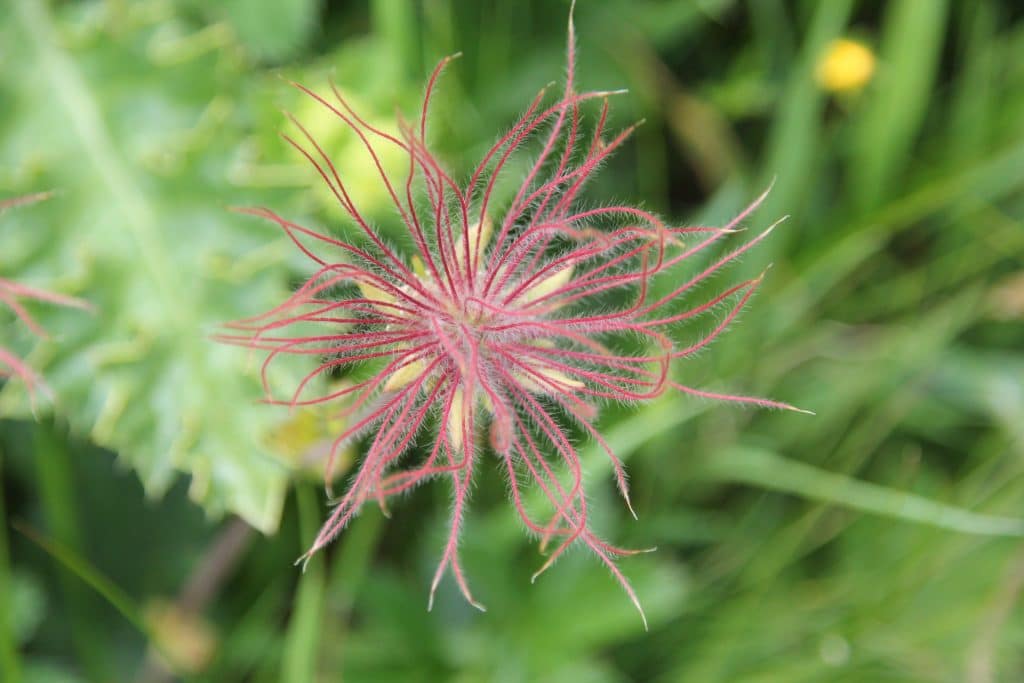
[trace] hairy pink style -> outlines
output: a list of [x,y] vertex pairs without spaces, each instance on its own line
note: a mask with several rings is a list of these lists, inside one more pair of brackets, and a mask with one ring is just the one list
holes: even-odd
[[[0,303],[9,308],[20,321],[39,337],[46,338],[46,332],[35,320],[21,302],[25,300],[33,300],[85,309],[90,309],[89,304],[78,299],[26,286],[0,277]],[[16,377],[22,379],[32,397],[37,388],[46,389],[40,377],[12,351],[0,344],[0,377]],[[40,201],[49,197],[50,193],[39,193],[0,201],[0,212],[15,207]]]
[[[671,378],[672,362],[703,350],[727,327],[754,292],[761,278],[740,282],[681,311],[678,300],[763,239],[767,231],[706,265],[683,282],[659,287],[659,277],[733,233],[761,199],[723,227],[669,227],[643,209],[627,206],[581,207],[579,194],[603,162],[630,137],[633,127],[611,135],[606,130],[610,92],[576,92],[573,22],[569,15],[567,80],[558,101],[547,103],[542,89],[516,123],[489,149],[466,182],[456,181],[431,152],[426,141],[428,110],[438,77],[452,58],[442,60],[429,79],[418,123],[401,123],[398,136],[377,129],[353,111],[335,86],[331,98],[297,85],[355,133],[366,148],[405,228],[405,249],[390,245],[358,209],[346,186],[343,172],[302,124],[292,119],[302,137],[284,137],[313,166],[356,226],[357,237],[344,240],[300,226],[262,207],[242,211],[276,222],[318,270],[284,302],[263,315],[237,323],[221,340],[267,351],[262,374],[280,354],[303,354],[319,361],[281,405],[301,406],[341,400],[350,426],[335,438],[327,476],[340,447],[360,436],[368,440],[367,452],[306,556],[328,545],[368,500],[381,504],[431,478],[449,478],[454,494],[450,533],[431,586],[430,603],[445,571],[449,569],[466,599],[477,608],[459,562],[458,539],[476,462],[484,455],[476,435],[486,433],[492,451],[507,474],[513,503],[527,529],[554,546],[538,576],[574,543],[586,546],[606,565],[639,610],[639,600],[614,559],[635,552],[610,545],[592,531],[579,454],[567,427],[599,444],[612,462],[619,490],[631,510],[624,467],[594,425],[598,404],[607,401],[641,402],[673,390],[696,396],[791,409],[786,403],[713,393],[680,384]],[[496,207],[496,182],[510,172],[510,158],[529,143],[533,154],[513,197]],[[672,330],[713,309],[724,311],[719,322],[699,341],[680,346]],[[386,172],[378,148],[393,144],[409,158],[401,178]],[[343,389],[313,390],[318,375],[359,370]],[[595,100],[599,114],[584,133],[581,105]],[[524,490],[528,484],[548,506],[543,515]],[[409,453],[415,443],[427,444],[420,460]]]

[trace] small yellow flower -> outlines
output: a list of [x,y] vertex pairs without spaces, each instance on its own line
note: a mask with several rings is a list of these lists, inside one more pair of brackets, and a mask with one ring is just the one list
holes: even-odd
[[169,665],[186,673],[195,674],[205,669],[215,654],[218,642],[218,635],[214,626],[199,614],[184,609],[173,602],[158,599],[152,601],[145,607],[144,616],[152,632],[152,636],[160,648],[158,657],[170,659]]
[[815,74],[817,81],[822,88],[830,92],[847,92],[859,90],[871,80],[876,67],[876,57],[870,48],[864,44],[850,39],[843,38],[832,41],[818,62]]

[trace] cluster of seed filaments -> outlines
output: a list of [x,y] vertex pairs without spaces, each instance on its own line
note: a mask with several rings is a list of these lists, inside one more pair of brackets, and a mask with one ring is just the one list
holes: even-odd
[[[300,226],[266,209],[243,210],[276,222],[319,269],[288,300],[262,316],[238,323],[224,340],[268,351],[263,373],[277,356],[288,353],[319,357],[321,362],[282,403],[294,406],[339,402],[338,412],[349,417],[348,428],[336,438],[327,467],[329,472],[339,448],[359,436],[367,437],[366,453],[309,552],[323,548],[371,499],[385,507],[388,499],[432,478],[448,478],[454,493],[449,537],[432,583],[431,600],[442,576],[449,569],[466,599],[476,606],[459,563],[458,540],[475,462],[483,451],[474,436],[484,432],[508,477],[512,501],[526,527],[541,538],[542,548],[557,540],[540,572],[576,542],[585,545],[605,564],[640,609],[635,593],[614,558],[634,552],[607,544],[591,530],[579,454],[564,424],[567,419],[611,458],[619,490],[630,505],[624,467],[594,425],[599,403],[610,401],[642,402],[674,389],[695,396],[791,408],[769,400],[707,392],[673,381],[671,363],[706,348],[728,325],[754,292],[760,278],[739,282],[680,310],[679,301],[767,235],[766,231],[679,281],[680,266],[697,255],[705,257],[750,214],[764,196],[724,227],[669,227],[643,209],[621,205],[579,208],[579,193],[604,161],[628,138],[633,128],[607,137],[608,93],[575,93],[573,35],[570,21],[567,85],[558,101],[546,106],[542,90],[517,122],[489,150],[466,183],[456,183],[430,152],[426,142],[427,110],[436,79],[448,61],[439,64],[429,82],[418,126],[403,124],[398,136],[382,131],[358,117],[335,87],[332,99],[298,86],[354,131],[369,154],[404,226],[413,251],[407,258],[388,245],[358,209],[330,156],[296,120],[305,142],[285,137],[311,163],[358,229],[361,239],[343,240]],[[493,226],[488,218],[497,179],[508,172],[510,159],[531,140],[540,144],[514,196]],[[724,311],[708,334],[689,345],[677,345],[675,331],[695,317],[717,310]],[[377,369],[370,377],[335,389],[316,391],[316,379],[337,370],[370,365]],[[395,145],[408,156],[408,172],[395,179],[385,170],[375,145]],[[602,103],[591,133],[582,133],[580,105],[593,99]],[[403,457],[435,421],[422,460],[403,468]],[[528,483],[548,505],[541,517],[523,498]],[[615,351],[623,337],[630,337],[635,353]],[[356,296],[338,297],[338,287],[355,284]]]

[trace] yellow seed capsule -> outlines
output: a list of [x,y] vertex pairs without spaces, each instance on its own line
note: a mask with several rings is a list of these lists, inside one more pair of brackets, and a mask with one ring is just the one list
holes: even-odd
[[520,297],[521,301],[525,304],[529,304],[558,290],[568,284],[572,277],[573,273],[573,267],[567,267],[548,276],[542,279],[527,289]]
[[868,83],[873,76],[876,66],[876,58],[871,49],[862,43],[845,38],[832,41],[818,62],[815,75],[820,87],[831,92],[846,92],[858,90]]
[[395,303],[396,299],[388,292],[376,285],[359,281],[358,286],[364,298],[374,302],[387,303]]
[[572,378],[562,372],[540,365],[531,366],[531,372],[523,371],[514,371],[515,379],[529,392],[539,394],[549,394],[556,390],[572,390],[583,389],[586,385],[582,382]]
[[465,235],[459,237],[456,241],[454,246],[455,252],[455,258],[460,267],[465,268],[465,248],[464,238],[468,237],[468,245],[472,255],[473,249],[478,249],[474,260],[479,262],[490,241],[493,231],[493,225],[489,217],[484,216],[480,221],[470,226]]
[[461,388],[457,388],[454,393],[450,410],[447,421],[447,426],[450,442],[452,447],[457,450],[462,448],[463,442],[463,431],[462,427],[463,419],[463,392]]
[[489,414],[494,414],[495,410],[494,405],[489,395],[485,392],[481,391],[480,394],[480,402],[484,410]]
[[383,389],[386,392],[395,391],[401,389],[420,377],[426,369],[426,365],[424,361],[418,360],[397,369],[388,379],[385,383]]
[[415,275],[421,279],[425,279],[427,275],[426,267],[423,260],[419,256],[414,254],[410,260],[412,269]]
[[151,600],[143,610],[144,619],[150,630],[148,634],[159,647],[161,659],[167,658],[170,664],[184,672],[194,674],[204,670],[218,649],[218,634],[214,626],[200,615],[177,604],[162,600]]

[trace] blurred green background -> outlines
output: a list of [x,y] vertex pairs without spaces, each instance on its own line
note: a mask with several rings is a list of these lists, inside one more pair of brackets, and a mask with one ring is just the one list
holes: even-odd
[[639,522],[617,500],[605,457],[585,452],[597,529],[618,544],[660,549],[622,562],[649,614],[650,633],[606,570],[583,553],[572,553],[533,586],[528,578],[544,559],[521,530],[498,468],[481,467],[464,536],[465,565],[484,615],[465,604],[447,578],[432,613],[425,612],[427,589],[445,535],[450,493],[432,485],[395,504],[389,521],[370,508],[302,575],[292,563],[311,541],[328,508],[310,453],[337,428],[328,414],[288,412],[259,405],[258,361],[208,339],[219,323],[266,310],[296,284],[309,266],[274,227],[228,212],[232,205],[264,205],[312,226],[338,226],[341,214],[300,158],[279,139],[287,109],[306,122],[356,180],[355,193],[386,214],[385,198],[350,136],[278,76],[325,90],[331,76],[373,122],[414,114],[427,73],[441,56],[462,50],[437,98],[432,140],[450,168],[463,174],[544,85],[563,76],[568,3],[554,0],[132,0],[86,1],[0,0],[0,198],[54,189],[51,200],[0,214],[0,276],[86,298],[97,312],[31,306],[51,338],[37,341],[4,310],[0,341],[23,352],[55,392],[54,405],[31,412],[21,385],[9,382],[0,393],[0,679],[7,681],[766,681],[1016,681],[1024,679],[1023,544],[1024,428],[1024,12],[1016,0],[604,0],[579,0],[577,12],[581,88],[630,90],[613,101],[615,125],[647,121],[591,188],[588,200],[638,203],[677,223],[726,221],[776,178],[773,192],[751,227],[792,218],[728,275],[735,279],[774,266],[743,319],[707,352],[677,369],[677,378],[697,386],[768,396],[816,411],[813,417],[677,398],[605,411],[599,424],[628,465]]

